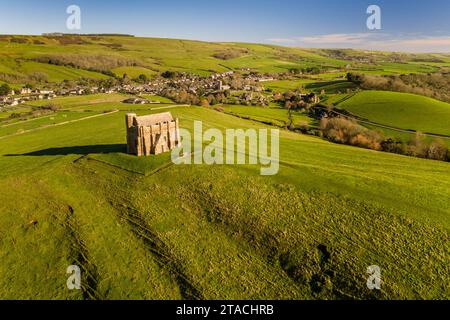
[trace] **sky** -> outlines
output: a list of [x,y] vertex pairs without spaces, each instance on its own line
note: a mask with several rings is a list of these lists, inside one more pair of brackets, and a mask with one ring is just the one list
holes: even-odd
[[[38,34],[51,32],[80,33],[119,33],[132,34],[137,36],[218,41],[266,43],[290,46],[326,48],[352,48],[378,50],[421,52],[450,52],[450,0],[236,0],[124,0],[120,1],[56,0],[0,0],[0,34]],[[66,11],[69,5],[78,5],[81,10],[81,30],[67,30],[66,21],[69,15]],[[378,5],[381,10],[381,30],[369,30],[366,23],[369,16],[366,9],[371,5]]]

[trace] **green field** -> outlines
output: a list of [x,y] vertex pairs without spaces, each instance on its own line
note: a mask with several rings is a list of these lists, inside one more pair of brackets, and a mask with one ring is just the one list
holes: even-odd
[[[418,131],[425,133],[431,133],[445,135],[450,135],[450,104],[429,98],[412,94],[380,91],[363,91],[349,97],[347,100],[345,96],[342,102],[335,105],[339,108],[344,109],[349,111],[356,115],[377,123],[402,129]],[[333,102],[339,102],[339,97],[335,97]]]
[[[13,108],[5,107],[0,115],[0,299],[373,299],[450,299],[450,163],[409,157],[331,143],[324,139],[291,131],[317,127],[317,121],[298,111],[290,111],[271,102],[268,107],[233,105],[214,105],[209,108],[176,104],[168,98],[150,95],[141,96],[161,103],[138,105],[121,103],[131,95],[117,93],[62,97],[47,101],[33,101]],[[83,78],[104,79],[112,72],[119,77],[153,76],[167,70],[187,72],[202,75],[227,71],[283,72],[282,80],[263,82],[265,96],[270,97],[270,92],[303,91],[321,95],[323,104],[347,110],[360,118],[367,127],[407,140],[413,133],[402,131],[411,130],[450,136],[450,104],[418,95],[383,91],[361,91],[344,78],[347,72],[382,74],[431,73],[450,64],[450,57],[444,54],[402,55],[384,52],[291,48],[260,44],[208,42],[123,36],[44,37],[22,36],[3,36],[0,40],[0,83],[8,83],[15,89],[28,82],[50,84]],[[126,154],[125,114],[131,112],[143,115],[168,111],[179,118],[181,127],[193,131],[194,121],[203,121],[203,129],[280,129],[280,170],[275,176],[260,176],[260,165],[173,165],[170,153],[140,158]],[[82,290],[69,291],[66,286],[68,265],[80,265],[82,273]],[[373,265],[381,267],[382,289],[373,291],[367,288],[367,268]],[[53,111],[42,108],[50,104],[54,106]],[[312,73],[304,68],[317,68]]]
[[345,80],[336,80],[334,81],[330,81],[316,82],[308,84],[304,87],[308,90],[311,91],[318,93],[321,93],[322,91],[326,94],[337,94],[344,93],[348,90],[351,90],[356,88],[356,86],[352,83]]
[[[282,130],[280,144],[280,170],[278,175],[267,177],[259,176],[260,166],[192,165],[170,166],[170,154],[140,158],[125,154],[124,111],[0,139],[0,237],[0,298],[69,299],[318,299],[346,298],[410,299],[423,298],[448,299],[449,267],[448,262],[450,222],[450,163],[424,160],[333,144],[320,139]],[[177,107],[169,110],[180,118],[182,128],[192,128],[193,120],[202,120],[204,128],[266,128],[266,125],[201,107]],[[65,288],[67,266],[76,263],[83,268],[83,291],[70,291]],[[382,268],[383,290],[374,292],[366,289],[367,267],[376,264]],[[95,103],[87,96],[88,108],[100,113],[111,108],[110,96],[98,95]],[[282,110],[252,107],[265,117],[283,120]],[[81,108],[82,100],[69,98],[58,101],[64,109]],[[225,107],[249,115],[251,107]],[[147,114],[159,111],[140,110],[137,114]]]
[[[271,45],[239,43],[217,43],[170,39],[106,36],[60,37],[26,36],[4,36],[0,41],[0,80],[16,85],[41,79],[41,81],[58,82],[65,80],[77,80],[81,78],[102,79],[107,77],[100,71],[110,71],[121,77],[126,74],[133,79],[143,73],[149,77],[167,70],[190,72],[202,75],[232,70],[238,71],[244,68],[259,72],[285,72],[291,69],[314,67],[332,71],[323,73],[317,76],[324,80],[344,75],[351,70],[345,69],[349,62],[331,57],[329,51],[323,50],[280,47]],[[352,68],[360,72],[387,74],[433,72],[446,65],[433,65],[426,61],[420,63],[416,62],[413,55],[404,54],[405,63],[385,62],[391,53],[385,53],[382,55],[374,54],[374,63],[370,65],[354,63]],[[44,58],[67,62],[60,65],[46,63]],[[216,57],[222,53],[232,53],[231,58],[222,59]],[[349,56],[367,54],[360,52],[350,52]],[[288,88],[295,89],[295,84],[288,84]],[[20,38],[23,43],[11,42]],[[444,54],[442,59],[449,58]],[[273,89],[278,89],[276,83]]]
[[18,121],[8,124],[0,125],[0,137],[15,134],[22,133],[26,131],[45,128],[45,127],[59,124],[67,122],[81,119],[93,116],[99,114],[95,112],[58,112],[52,114],[40,117],[34,118],[24,121]]
[[307,79],[302,79],[298,80],[280,80],[268,81],[261,84],[267,89],[272,89],[273,91],[283,93],[287,91],[294,91],[300,88],[304,88],[306,84],[312,83],[316,81],[308,79]]
[[42,100],[27,102],[31,106],[44,106],[50,103],[60,108],[67,109],[77,108],[82,109],[88,109],[92,106],[97,106],[100,104],[118,104],[124,100],[129,96],[117,93],[113,94],[95,94],[87,96],[80,96],[58,97],[50,101]]
[[293,112],[290,114],[288,110],[283,108],[277,107],[263,107],[247,106],[225,105],[224,110],[225,112],[246,119],[250,119],[267,124],[281,127],[285,128],[290,126],[294,126],[291,128],[297,128],[304,123],[311,124],[314,120],[301,113],[297,112]]

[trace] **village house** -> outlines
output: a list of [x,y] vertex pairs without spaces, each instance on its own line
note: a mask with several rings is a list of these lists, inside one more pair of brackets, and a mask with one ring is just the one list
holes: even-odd
[[102,88],[101,91],[103,93],[110,94],[114,93],[118,91],[116,88]]
[[122,103],[131,104],[149,104],[150,102],[149,100],[141,98],[130,98],[123,100]]
[[272,77],[266,77],[268,78],[263,78],[256,80],[259,82],[265,82],[272,81],[275,79]]
[[54,94],[54,91],[52,90],[39,90],[39,93],[43,95],[47,95]]
[[216,84],[216,86],[215,86],[218,91],[224,91],[229,90],[232,88],[228,85],[224,85],[222,81],[220,79]]
[[127,151],[128,154],[133,154],[139,156],[157,155],[171,150],[180,145],[179,120],[173,118],[170,112],[163,113],[137,117],[136,114],[126,114]]
[[29,88],[23,87],[20,92],[20,94],[24,95],[27,94],[31,94],[32,92],[31,88]]
[[75,88],[77,89],[73,89],[68,92],[69,95],[83,95],[85,91],[85,89],[81,88]]
[[316,104],[320,102],[320,100],[319,96],[314,93],[310,93],[306,94],[300,94],[301,99],[306,102],[309,103]]

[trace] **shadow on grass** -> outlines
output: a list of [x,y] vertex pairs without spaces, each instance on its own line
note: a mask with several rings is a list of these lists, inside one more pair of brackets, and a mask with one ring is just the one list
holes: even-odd
[[51,148],[45,149],[31,152],[22,154],[7,154],[3,156],[40,156],[63,155],[68,155],[75,154],[80,155],[97,154],[120,153],[126,153],[126,144],[109,144],[107,145],[98,145],[76,146],[69,147]]

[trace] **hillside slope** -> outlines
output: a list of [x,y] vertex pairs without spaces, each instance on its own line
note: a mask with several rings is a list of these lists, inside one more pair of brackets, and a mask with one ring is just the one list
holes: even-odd
[[[142,38],[127,36],[87,36],[67,35],[63,37],[51,36],[10,36],[2,35],[0,39],[0,81],[16,84],[21,84],[33,81],[49,81],[76,80],[81,77],[99,79],[112,72],[118,76],[125,74],[134,77],[143,74],[149,76],[168,70],[190,72],[204,75],[209,73],[243,69],[261,72],[283,72],[293,69],[317,67],[323,70],[340,70],[344,72],[351,70],[374,73],[435,72],[441,65],[431,66],[425,60],[437,59],[430,55],[421,56],[422,63],[413,62],[418,58],[414,55],[403,54],[401,62],[396,62],[399,58],[397,54],[383,53],[374,53],[342,50],[338,55],[334,50],[323,50],[291,48],[259,44],[229,43],[215,43],[172,39]],[[372,62],[363,63],[358,60],[352,61],[354,56],[363,55],[372,58]],[[445,62],[450,57],[444,56],[440,58]]]
[[[5,138],[0,143],[0,227],[1,241],[0,298],[141,299],[208,299],[419,298],[448,298],[449,267],[447,254],[449,250],[450,167],[448,163],[429,161],[332,144],[322,140],[285,131],[281,133],[281,165],[279,175],[272,177],[259,177],[259,166],[168,166],[171,154],[140,159],[124,154],[124,108],[121,112]],[[180,107],[171,109],[172,114],[180,118],[182,128],[192,128],[193,120],[203,120],[205,128],[258,128],[262,125],[199,107]],[[68,291],[65,287],[67,266],[73,262],[82,266],[84,287],[81,292]],[[366,289],[367,267],[375,263],[382,268],[383,290],[375,292]],[[88,106],[92,110],[109,110],[114,103],[101,102]],[[158,111],[136,106],[139,115]]]
[[354,114],[377,123],[394,127],[406,130],[413,130],[425,133],[432,133],[450,136],[450,104],[433,99],[413,94],[382,91],[363,91],[347,97],[340,103],[335,104],[337,107],[349,111]]

